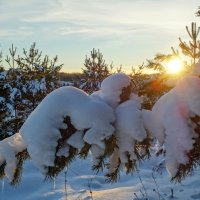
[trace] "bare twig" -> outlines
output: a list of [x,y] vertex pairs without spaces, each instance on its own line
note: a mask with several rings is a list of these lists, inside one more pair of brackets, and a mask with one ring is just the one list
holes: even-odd
[[145,193],[146,199],[147,200],[149,199],[146,189],[144,185],[141,177],[138,169],[136,169],[136,171],[137,173],[142,186]]

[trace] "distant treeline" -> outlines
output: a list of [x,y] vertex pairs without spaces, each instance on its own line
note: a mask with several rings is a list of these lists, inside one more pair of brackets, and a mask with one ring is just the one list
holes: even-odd
[[78,72],[74,73],[69,73],[63,72],[59,72],[58,76],[61,81],[65,81],[68,82],[69,80],[69,82],[73,81],[73,82],[78,80],[86,78],[84,77],[86,76],[82,73],[76,73]]

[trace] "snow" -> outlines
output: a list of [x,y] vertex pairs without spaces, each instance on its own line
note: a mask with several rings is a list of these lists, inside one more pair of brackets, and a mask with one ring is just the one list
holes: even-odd
[[116,126],[118,131],[123,133],[128,136],[132,137],[137,140],[140,141],[142,141],[145,137],[146,139],[146,134],[145,130],[143,126],[142,115],[140,105],[138,105],[137,99],[135,100],[129,100],[119,105],[116,110]]
[[[43,172],[45,166],[54,166],[55,154],[58,139],[61,138],[59,129],[66,129],[67,127],[63,121],[65,117],[69,116],[72,124],[77,130],[82,131],[88,129],[82,139],[79,131],[67,142],[72,146],[80,148],[84,142],[97,145],[102,148],[104,148],[104,140],[110,137],[114,133],[114,128],[111,124],[115,121],[114,114],[112,108],[105,104],[105,103],[93,100],[92,98],[82,91],[76,88],[72,87],[62,87],[55,90],[48,95],[44,99],[39,105],[30,115],[24,124],[19,131],[27,145],[28,151],[33,161]],[[79,140],[79,144],[75,144],[77,140]]]
[[[98,157],[103,154],[105,147],[104,142],[112,136],[115,130],[113,126],[115,119],[114,110],[108,105],[117,106],[121,100],[120,97],[125,87],[130,86],[131,81],[129,77],[121,72],[110,76],[103,81],[99,97],[95,99],[93,95],[89,96],[83,91],[73,87],[62,87],[53,91],[43,99],[43,100],[29,116],[19,131],[20,137],[21,135],[30,156],[35,165],[39,168],[42,173],[45,173],[48,166],[54,166],[55,156],[63,156],[67,157],[69,153],[69,145],[78,149],[81,149],[85,143],[91,144],[91,152],[93,153],[94,163],[98,162]],[[70,117],[71,123],[77,131],[75,134],[73,134],[60,150],[56,152],[57,145],[58,145],[57,141],[62,137],[60,130],[68,128],[64,121],[64,117]],[[32,91],[33,95],[39,90],[45,89],[45,78],[40,81],[36,80],[32,80],[32,84],[29,83],[30,87],[28,89]],[[11,94],[13,99],[18,93],[18,89],[14,88]],[[13,171],[16,164],[16,157],[13,161]],[[113,91],[112,96],[109,95]],[[9,166],[9,163],[5,164]]]
[[169,87],[174,87],[176,85],[177,81],[177,77],[172,77],[174,76],[170,77],[166,80],[164,81],[164,85],[168,86]]
[[[144,127],[148,132],[149,136],[153,131],[154,133],[154,123],[152,113],[152,111],[144,109],[142,109],[142,119]],[[151,136],[152,138],[152,135]]]
[[68,144],[78,149],[79,149],[83,148],[84,144],[83,137],[84,134],[83,131],[76,131],[67,141]]
[[56,155],[61,157],[62,156],[68,157],[69,155],[69,145],[65,143],[59,150],[56,154]]
[[[195,141],[196,135],[191,117],[196,115],[200,116],[200,78],[194,75],[187,75],[177,82],[175,87],[170,91],[164,95],[156,102],[151,111],[141,110],[141,106],[140,99],[134,94],[129,94],[126,100],[122,103],[120,98],[124,89],[131,85],[131,81],[129,77],[121,72],[110,76],[102,82],[101,89],[90,96],[81,90],[70,86],[57,89],[47,95],[34,111],[30,115],[18,133],[0,142],[0,164],[6,162],[5,173],[11,180],[16,166],[16,154],[27,148],[29,154],[33,162],[42,173],[45,173],[46,167],[50,166],[54,166],[55,156],[63,156],[68,157],[70,146],[80,150],[86,143],[91,144],[91,156],[94,166],[98,164],[99,157],[104,155],[105,145],[105,140],[110,138],[114,133],[117,139],[117,145],[110,159],[110,167],[109,172],[113,172],[119,163],[119,157],[122,164],[128,163],[127,152],[132,160],[137,160],[137,158],[134,147],[137,143],[142,141],[148,136],[147,131],[151,133],[153,137],[157,138],[160,144],[165,146],[166,154],[165,162],[168,171],[173,178],[176,175],[179,165],[188,163],[188,157],[187,153],[192,149]],[[177,188],[180,192],[176,193],[176,198],[184,199],[187,195],[188,198],[195,199],[200,197],[199,193],[192,191],[187,188],[181,189],[180,185],[176,187],[167,181],[167,174],[163,172],[165,178],[159,178],[165,187],[158,186],[153,175],[152,169],[157,162],[154,156],[150,161],[146,161],[134,175],[134,177],[138,177],[139,181],[135,181],[133,177],[127,178],[122,171],[120,182],[116,184],[116,188],[105,183],[102,172],[98,176],[92,174],[88,167],[88,160],[86,161],[87,167],[78,160],[67,170],[77,169],[76,173],[84,173],[76,177],[72,176],[68,177],[70,182],[67,186],[68,194],[72,200],[80,197],[85,200],[91,198],[89,192],[91,186],[94,191],[95,199],[125,199],[129,198],[136,199],[161,199],[161,193],[166,198],[170,198],[170,192],[166,193],[166,186]],[[65,199],[66,192],[60,184],[59,189],[46,192],[40,190],[36,195],[30,196],[26,199]],[[68,128],[64,121],[65,117],[69,117],[71,124],[75,127],[75,132],[65,141],[63,146],[56,152],[58,141],[62,136],[60,130]],[[83,184],[84,180],[88,183],[84,183],[88,189],[83,189]],[[120,192],[120,195],[115,197],[115,192]],[[32,165],[28,165],[28,169],[32,170]],[[9,197],[9,193],[6,193],[5,198]],[[197,186],[200,182],[191,184]],[[10,199],[15,198],[11,193]],[[140,182],[143,177],[144,184]],[[153,186],[151,176],[155,184]],[[195,176],[192,180],[198,180]],[[182,191],[188,189],[189,192]],[[199,171],[197,171],[198,176],[199,178]]]
[[182,98],[187,106],[188,106],[190,111],[197,115],[200,115],[200,78],[194,75],[187,75],[178,82],[175,88],[176,91],[180,99]]
[[[67,170],[67,174],[66,178],[67,182],[67,199],[72,200],[88,200],[92,199],[90,196],[89,183],[92,191],[93,200],[112,200],[110,199],[122,200],[126,199],[141,200],[145,200],[145,193],[139,178],[138,173],[134,173],[133,175],[127,175],[122,172],[119,182],[112,184],[106,182],[102,172],[95,176],[90,167],[90,158],[83,160],[77,159]],[[148,200],[170,199],[185,200],[191,200],[200,199],[199,186],[200,170],[195,171],[194,176],[186,178],[182,184],[174,184],[170,182],[168,175],[164,169],[161,173],[152,172],[152,168],[162,158],[154,158],[143,163],[140,167],[139,175],[140,175],[148,196]],[[65,176],[64,172],[58,176],[55,182],[55,189],[53,182],[44,182],[44,178],[32,164],[29,160],[25,166],[22,182],[15,188],[10,187],[8,181],[4,180],[4,187],[0,195],[0,200],[14,200],[18,199],[35,200],[66,200],[65,183]],[[171,197],[171,192],[172,188],[174,193],[174,198]],[[3,181],[0,181],[0,185],[3,184]],[[134,195],[136,194],[138,198]],[[157,186],[155,183],[156,180]]]
[[122,163],[126,163],[128,160],[127,155],[127,151],[130,155],[130,159],[133,160],[137,160],[137,158],[134,151],[134,146],[136,142],[137,141],[141,141],[140,142],[145,139],[147,135],[143,124],[142,117],[142,113],[140,109],[140,105],[137,98],[134,99],[126,101],[118,106],[115,113],[116,115],[116,132],[117,142],[119,149],[119,155]]
[[200,76],[200,61],[199,59],[198,63],[196,63],[193,67],[193,74],[199,76]]
[[168,170],[172,177],[177,173],[178,168],[180,164],[188,164],[188,158],[187,153],[193,148],[194,140],[196,135],[191,124],[190,116],[191,117],[195,115],[200,115],[200,80],[197,76],[191,75],[187,75],[178,81],[174,89],[173,89],[161,97],[154,105],[151,113],[148,113],[149,117],[149,122],[146,120],[146,128],[147,126],[152,134],[157,138],[161,145],[164,143],[166,148],[166,165]]
[[16,167],[16,159],[15,155],[20,152],[21,152],[26,148],[26,144],[24,143],[23,139],[19,133],[16,133],[16,134],[3,140],[4,141],[0,141],[0,165],[1,165],[5,162],[7,163],[5,168],[5,172],[7,176],[10,180],[12,180],[14,171]]
[[131,82],[131,81],[130,77],[123,73],[117,73],[108,77],[103,80],[101,86],[100,91],[94,93],[94,98],[98,98],[97,96],[99,95],[101,99],[107,103],[109,105],[114,108],[118,107],[117,106],[120,102],[120,95],[122,94],[122,90],[127,87],[130,86]]
[[92,163],[94,166],[98,165],[99,161],[99,157],[103,156],[104,152],[104,149],[96,145],[92,145],[91,149],[90,150],[90,151],[92,155]]
[[7,75],[7,71],[3,71],[1,72],[0,73],[0,79],[5,79],[6,75]]
[[19,89],[15,88],[12,88],[10,95],[10,100],[13,101],[14,101],[16,97],[21,97],[21,93]]
[[73,82],[65,81],[63,81],[59,80],[58,83],[61,87],[64,86],[73,86],[75,84]]
[[0,103],[4,104],[3,103],[5,102],[5,98],[4,97],[0,97]]
[[46,82],[45,78],[40,79],[42,80],[36,80],[38,79],[27,81],[26,85],[27,83],[27,87],[28,89],[33,95],[34,96],[39,92],[43,92],[43,93],[47,90],[46,86]]

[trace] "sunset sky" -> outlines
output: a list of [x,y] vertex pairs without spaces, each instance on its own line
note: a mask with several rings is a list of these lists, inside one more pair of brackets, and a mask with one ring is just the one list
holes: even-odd
[[146,59],[151,58],[158,52],[169,53],[172,45],[176,47],[178,44],[178,37],[188,40],[187,34],[185,30],[185,26],[195,22],[200,26],[200,18],[195,17],[195,13],[200,5],[200,1],[196,0],[42,0],[0,0],[0,48],[4,55],[8,54],[8,48],[13,44],[18,47],[20,54],[23,47],[29,48],[32,43],[36,41],[38,48],[51,57],[58,55],[60,63],[65,63],[62,71],[69,72],[79,72],[83,66],[85,55],[89,55],[92,48],[100,49],[103,54],[105,59],[108,64],[112,62],[116,67],[123,66],[124,70],[130,70],[131,66],[135,66],[143,63]]

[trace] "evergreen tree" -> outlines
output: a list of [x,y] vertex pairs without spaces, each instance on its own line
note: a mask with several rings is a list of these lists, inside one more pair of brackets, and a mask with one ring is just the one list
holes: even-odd
[[[184,75],[189,74],[194,74],[194,67],[198,67],[196,72],[199,72],[199,64],[200,52],[200,41],[198,38],[200,27],[196,27],[196,23],[191,23],[191,29],[186,25],[186,30],[189,36],[190,40],[189,42],[185,42],[179,37],[180,45],[179,43],[180,50],[176,50],[172,47],[172,54],[157,54],[153,60],[148,60],[148,63],[146,67],[159,71],[157,75],[149,75],[150,78],[141,83],[142,87],[141,86],[138,93],[144,97],[143,108],[148,109],[152,109],[153,105],[157,102],[158,99],[174,87],[174,85],[171,86],[166,84],[168,80],[173,78],[177,80]],[[194,170],[199,166],[199,160],[200,156],[199,151],[199,140],[200,130],[199,126],[200,116],[197,114],[193,115],[188,118],[190,127],[196,127],[191,132],[195,132],[196,135],[194,141],[193,147],[190,151],[186,153],[188,157],[188,161],[187,164],[180,164],[176,174],[173,176],[172,180],[180,182],[187,176],[192,174]],[[172,59],[178,57],[182,57],[184,68],[180,74],[176,76],[168,75],[165,69],[164,62]],[[166,151],[163,151],[163,155],[165,156]],[[195,75],[199,76],[198,73]],[[165,148],[165,144],[163,147]]]
[[8,71],[7,76],[7,80],[9,84],[10,88],[10,98],[9,102],[11,106],[12,112],[10,116],[9,117],[9,122],[8,120],[9,125],[9,129],[13,132],[9,134],[13,134],[17,132],[23,123],[25,119],[25,112],[26,112],[24,103],[22,102],[24,101],[22,95],[24,89],[25,91],[24,82],[25,84],[24,79],[25,78],[22,73],[21,69],[17,68],[10,68]]
[[182,51],[183,55],[190,58],[191,60],[190,66],[194,65],[199,59],[200,57],[200,40],[198,40],[199,30],[200,32],[200,27],[198,27],[197,28],[196,23],[192,22],[191,25],[191,29],[190,31],[188,26],[186,26],[186,30],[191,40],[188,43],[188,45],[185,41],[184,43],[181,38],[179,38],[180,42],[180,44],[179,45]]
[[200,5],[198,8],[198,11],[195,13],[197,17],[200,17]]
[[100,89],[100,85],[103,79],[105,79],[110,73],[108,65],[106,64],[104,59],[103,58],[103,54],[98,50],[97,52],[94,48],[91,52],[90,57],[88,57],[86,56],[84,64],[85,68],[82,69],[85,77],[86,78],[81,81],[80,89],[82,89],[88,93],[91,93]]
[[28,51],[23,48],[23,56],[17,55],[17,49],[13,46],[9,49],[10,53],[10,56],[7,56],[5,60],[9,66],[9,67],[6,73],[6,79],[5,81],[10,93],[6,103],[10,105],[10,113],[7,119],[7,126],[3,128],[6,136],[11,135],[17,132],[28,116],[35,108],[46,95],[53,90],[59,86],[58,79],[58,74],[62,66],[63,65],[57,65],[57,56],[51,61],[47,55],[42,58],[42,52],[37,49],[35,42]]
[[18,57],[16,60],[17,65],[22,69],[22,72],[25,76],[24,86],[26,87],[25,92],[23,92],[23,99],[30,103],[26,105],[30,111],[29,113],[33,110],[44,97],[50,92],[55,89],[59,87],[58,78],[58,74],[62,66],[63,65],[57,65],[58,58],[57,56],[52,60],[51,61],[47,55],[45,55],[43,59],[42,56],[42,52],[40,51],[36,48],[36,44],[34,43],[30,48],[28,51],[24,49],[23,50],[23,56]]
[[[165,62],[166,62],[174,58],[178,58],[183,61],[182,62],[184,66],[184,68],[182,71],[183,74],[186,73],[190,72],[192,69],[193,65],[197,63],[200,57],[200,41],[198,38],[200,27],[197,27],[196,23],[192,22],[191,24],[191,28],[190,30],[188,26],[186,26],[186,30],[190,39],[190,41],[188,42],[183,41],[180,37],[179,40],[179,44],[180,50],[175,50],[175,48],[173,47],[171,47],[172,51],[172,53],[168,54],[162,54],[160,53],[155,55],[155,57],[151,60],[147,60],[147,62],[146,67],[155,70],[161,74],[166,74]],[[181,50],[182,54],[180,52]]]
[[[137,95],[141,97],[142,103],[142,108],[150,110],[158,99],[161,96],[172,88],[172,87],[166,85],[165,81],[166,82],[168,78],[168,76],[165,71],[164,66],[161,65],[163,64],[159,64],[159,67],[162,68],[159,73],[146,74],[145,71],[147,67],[147,66],[143,64],[136,68],[132,68],[132,70],[130,76],[132,80],[133,84],[132,83],[133,90]],[[154,61],[148,61],[152,63]]]
[[[197,27],[196,23],[192,22],[191,25],[191,29],[186,25],[186,30],[191,40],[188,43],[179,38],[180,43],[179,44],[179,49],[177,50],[173,47],[171,47],[172,52],[168,54],[164,54],[160,53],[156,54],[154,58],[147,60],[147,64],[143,65],[142,70],[151,69],[155,70],[155,74],[149,75],[145,77],[143,73],[138,73],[134,75],[135,72],[132,73],[133,81],[141,76],[140,87],[138,93],[141,97],[142,94],[144,100],[143,105],[145,109],[151,109],[159,97],[160,97],[171,89],[174,86],[166,84],[169,79],[177,80],[185,74],[192,72],[194,64],[198,62],[200,55],[200,42],[198,38],[200,27]],[[176,58],[181,59],[183,66],[183,68],[180,74],[176,75],[167,75],[167,69],[165,66],[166,62]]]
[[7,82],[7,72],[1,65],[0,67],[0,134],[0,140],[5,139],[3,138],[7,137],[9,130],[7,129],[9,118],[9,117],[11,114],[10,106],[9,102],[10,88],[8,83]]

